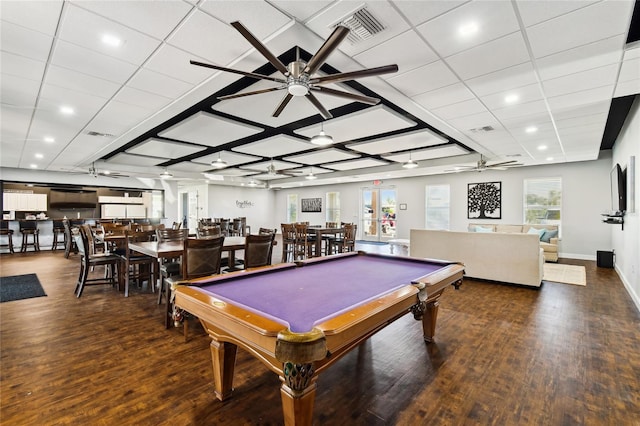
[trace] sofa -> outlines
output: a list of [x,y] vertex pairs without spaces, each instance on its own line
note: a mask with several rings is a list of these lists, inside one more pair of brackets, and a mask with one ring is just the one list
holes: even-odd
[[469,277],[536,287],[540,287],[543,276],[544,256],[539,243],[539,235],[520,233],[504,233],[494,232],[490,233],[443,231],[416,229],[411,229],[410,234],[411,257],[441,259],[462,262],[465,266],[465,274]]
[[557,262],[558,258],[558,226],[549,224],[541,225],[531,225],[527,224],[523,225],[493,224],[470,223],[468,226],[468,232],[484,232],[511,233],[538,234],[540,239],[540,247],[543,249],[545,261],[550,262]]

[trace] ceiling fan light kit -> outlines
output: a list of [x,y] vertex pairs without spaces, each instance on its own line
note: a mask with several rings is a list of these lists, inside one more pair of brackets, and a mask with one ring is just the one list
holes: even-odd
[[222,161],[220,154],[219,155],[218,159],[217,159],[211,163],[211,167],[218,169],[226,168],[229,165],[223,159]]
[[310,139],[310,142],[315,145],[324,146],[328,145],[333,144],[333,140],[332,136],[328,135],[322,130],[321,129],[320,133],[314,136]]
[[408,169],[413,169],[418,167],[418,163],[410,159],[402,165],[403,168]]
[[173,174],[168,171],[167,169],[160,174],[160,178],[163,179],[168,179],[173,177]]

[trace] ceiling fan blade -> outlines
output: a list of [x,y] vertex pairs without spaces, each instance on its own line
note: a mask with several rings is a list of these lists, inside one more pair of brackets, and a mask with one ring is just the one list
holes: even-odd
[[281,90],[286,88],[286,86],[279,86],[281,87],[277,87],[247,92],[240,93],[218,97],[219,100],[225,100],[243,97],[253,95],[271,92],[274,91]]
[[316,108],[320,112],[324,119],[329,119],[333,118],[332,114],[327,110],[324,107],[316,97],[310,92],[305,95],[305,96]]
[[498,167],[510,164],[517,163],[517,160],[512,160],[508,161],[497,163],[490,165],[485,166],[487,167],[492,167],[490,168]]
[[371,105],[375,105],[379,103],[381,99],[351,93],[337,90],[325,87],[313,86],[309,88],[318,91],[325,94],[349,99]]
[[374,76],[396,72],[398,71],[398,66],[394,64],[384,66],[349,72],[333,74],[319,77],[311,78],[309,81],[310,84],[319,84],[334,83],[351,80],[359,78]]
[[350,30],[346,27],[340,25],[336,27],[332,33],[309,61],[304,71],[310,75],[314,74],[324,63],[328,57],[338,46],[348,34]]
[[289,93],[287,93],[278,106],[277,106],[272,115],[274,117],[278,117],[293,97],[294,96]]
[[286,66],[274,55],[245,27],[238,21],[235,21],[230,24],[245,37],[253,47],[257,50],[279,71],[284,75],[288,74],[288,70]]
[[278,170],[277,169],[276,174],[280,174],[292,176],[299,175],[304,173],[304,171],[298,170]]
[[189,61],[193,65],[214,69],[222,71],[234,73],[253,78],[273,81],[281,83],[286,83],[286,80],[278,78],[267,76],[260,74],[242,71],[210,64],[192,60]]

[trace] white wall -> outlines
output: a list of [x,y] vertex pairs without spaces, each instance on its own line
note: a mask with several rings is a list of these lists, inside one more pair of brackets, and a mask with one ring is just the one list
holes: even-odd
[[246,223],[251,227],[251,233],[256,233],[260,227],[271,228],[280,228],[280,224],[275,218],[276,215],[274,207],[275,192],[269,190],[257,188],[224,186],[218,185],[209,185],[208,192],[208,205],[207,210],[202,217],[221,217],[226,218],[247,217]]
[[[640,96],[636,96],[635,101],[613,149],[613,155],[612,168],[615,163],[620,164],[623,168],[627,167],[627,186],[629,190],[629,160],[631,156],[635,156],[636,165],[635,176],[635,205],[634,212],[625,214],[623,231],[620,225],[612,226],[612,247],[615,251],[615,267],[636,305],[640,310],[640,237],[639,214],[640,204],[639,200],[640,182],[640,173],[638,169],[640,160]],[[629,193],[627,193],[627,210],[631,210],[629,204]]]
[[[611,226],[601,222],[601,213],[610,209],[610,191],[609,174],[611,167],[611,154],[603,151],[600,159],[593,161],[518,168],[502,171],[471,172],[410,178],[383,181],[382,186],[395,186],[397,193],[397,203],[407,203],[407,210],[397,210],[397,238],[409,238],[410,228],[425,228],[425,187],[429,184],[449,184],[451,192],[451,231],[466,231],[468,223],[479,221],[467,219],[467,184],[481,182],[502,182],[502,218],[498,220],[487,220],[487,223],[523,224],[523,181],[528,178],[561,177],[563,184],[562,235],[559,251],[562,257],[596,260],[596,250],[612,250]],[[331,186],[320,186],[277,191],[275,207],[276,222],[286,221],[286,194],[298,193],[299,199],[321,197],[324,205],[324,193],[331,191],[340,191],[342,221],[358,221],[360,190],[368,184],[364,182]],[[299,220],[317,224],[325,223],[324,208],[322,213],[308,213],[300,216]]]

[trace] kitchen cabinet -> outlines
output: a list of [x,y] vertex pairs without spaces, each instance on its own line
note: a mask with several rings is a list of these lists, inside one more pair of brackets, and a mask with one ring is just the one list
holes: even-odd
[[16,211],[39,212],[46,212],[48,208],[47,199],[47,194],[12,193],[5,193],[3,195],[3,207],[5,211]]

